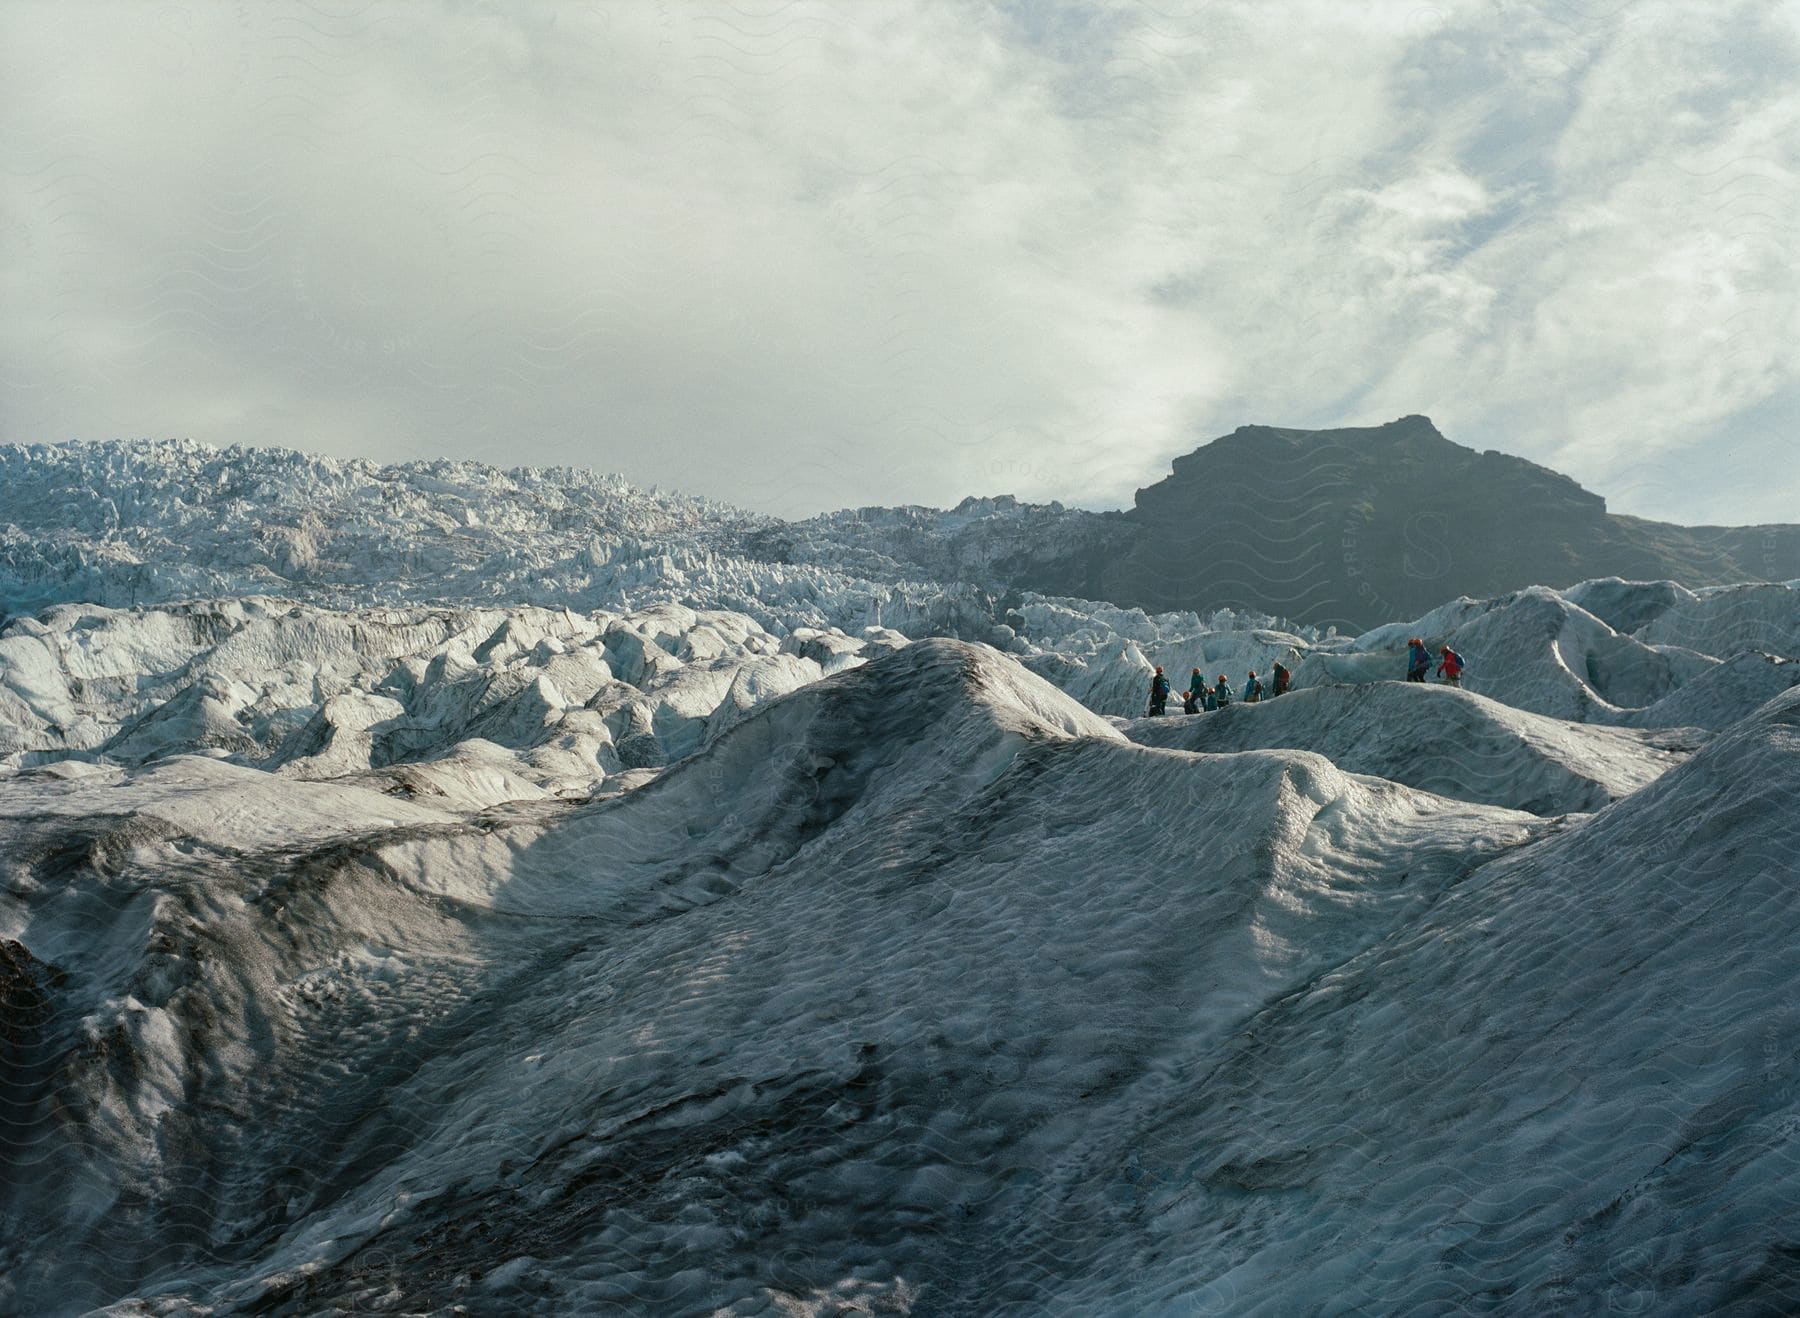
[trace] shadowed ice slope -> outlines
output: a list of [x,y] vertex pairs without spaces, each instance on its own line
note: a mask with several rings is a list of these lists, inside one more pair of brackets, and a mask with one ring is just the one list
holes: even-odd
[[1747,650],[1705,671],[1686,685],[1645,709],[1625,711],[1618,719],[1620,725],[1649,728],[1699,728],[1717,731],[1734,723],[1751,710],[1800,683],[1800,662],[1761,652]]
[[1800,607],[1796,603],[1796,592],[1792,585],[1763,584],[1735,586],[1676,601],[1637,631],[1638,637],[1648,643],[1683,647],[1721,655],[1757,650],[1800,658]]
[[[1150,1307],[1209,1304],[1212,1311],[1295,1312],[1327,1305],[1347,1311],[1442,1311],[1471,1305],[1517,1313],[1622,1311],[1783,1313],[1800,1308],[1800,1257],[1793,1214],[1800,1199],[1800,1111],[1792,1084],[1799,1036],[1800,908],[1795,896],[1796,793],[1800,791],[1800,691],[1773,700],[1657,783],[1567,832],[1491,862],[1396,935],[1277,1005],[1172,1077],[1171,1095],[1110,1149],[1173,1170],[1136,1204],[1148,1237],[1183,1241],[1186,1255],[1146,1297]],[[1105,1173],[1056,1185],[1070,1203]]]
[[[283,789],[344,793],[336,832],[247,851],[145,799],[130,825],[109,812],[113,785],[59,768],[20,775],[0,823],[13,878],[0,907],[28,1014],[8,1082],[9,1156],[44,1173],[7,1183],[0,1308],[66,1313],[135,1293],[149,1304],[293,1314],[380,1304],[410,1311],[780,1312],[837,1302],[921,1312],[1130,1310],[1205,1281],[1211,1255],[1161,1250],[1146,1196],[1227,1135],[1218,1124],[1189,1129],[1180,1159],[1130,1157],[1131,1131],[1191,1087],[1199,1060],[1228,1049],[1262,1016],[1418,918],[1484,860],[1545,831],[1539,820],[1342,773],[1318,756],[1288,752],[1201,757],[1143,748],[992,650],[924,641],[766,705],[646,787],[599,806],[540,805],[453,823],[370,804],[362,788],[282,783]],[[181,757],[156,767],[145,793],[185,791],[183,774],[256,772]],[[242,786],[201,778],[224,809]],[[62,803],[52,820],[36,809],[54,787]]]
[[1673,606],[1696,598],[1694,592],[1673,581],[1627,581],[1614,576],[1580,582],[1559,592],[1565,599],[1601,619],[1610,627],[1623,634],[1633,633]]
[[1524,712],[1463,690],[1390,682],[1310,688],[1258,704],[1240,704],[1202,715],[1141,719],[1128,726],[1127,735],[1140,744],[1202,752],[1228,752],[1285,747],[1316,751],[1346,771],[1374,775],[1460,799],[1550,814],[1597,809],[1644,786],[1681,759],[1670,736],[1570,723]]

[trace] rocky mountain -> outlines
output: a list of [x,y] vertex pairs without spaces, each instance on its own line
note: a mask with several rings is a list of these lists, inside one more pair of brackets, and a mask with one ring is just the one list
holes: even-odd
[[1105,530],[1117,552],[1088,559],[1092,574],[1029,581],[1034,588],[1156,609],[1251,607],[1299,622],[1355,630],[1422,613],[1450,596],[1495,596],[1534,584],[1560,587],[1607,575],[1697,587],[1800,577],[1800,526],[1690,528],[1607,513],[1605,499],[1555,471],[1498,451],[1479,452],[1449,441],[1423,416],[1408,416],[1382,426],[1313,431],[1247,425],[1174,461],[1170,477],[1137,493],[1134,507]]

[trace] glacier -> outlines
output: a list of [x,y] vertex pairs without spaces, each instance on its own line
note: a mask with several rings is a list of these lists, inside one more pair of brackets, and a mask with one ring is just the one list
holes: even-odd
[[[599,476],[427,463],[396,467],[168,442],[0,452],[0,1160],[0,1313],[790,1313],[1789,1312],[1800,1306],[1800,902],[1800,597],[1791,583],[1706,589],[1612,579],[1463,600],[1352,637],[1234,611],[1165,614],[995,588],[981,568],[1045,511],[989,500],[944,513],[862,514],[841,550],[820,518],[796,563],[767,559],[768,519]],[[1197,716],[1142,717],[1150,666],[1241,678],[1280,659],[1296,674],[1290,695]],[[1470,659],[1464,690],[1396,681],[1413,634]],[[918,578],[920,523],[955,530],[970,580]]]

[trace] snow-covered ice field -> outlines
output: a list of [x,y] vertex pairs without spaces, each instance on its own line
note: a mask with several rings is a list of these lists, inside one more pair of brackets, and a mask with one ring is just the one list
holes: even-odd
[[[1351,639],[1237,615],[1165,615],[810,567],[783,573],[731,556],[726,521],[696,502],[608,487],[593,498],[639,534],[545,566],[514,553],[505,571],[550,584],[529,604],[480,597],[478,564],[436,560],[422,531],[414,584],[356,602],[375,556],[301,600],[211,566],[223,592],[118,594],[132,555],[12,554],[10,571],[37,591],[0,629],[0,1313],[840,1313],[1795,1312],[1800,1301],[1800,604],[1791,585],[1704,591],[1611,580],[1467,601]],[[1291,695],[1196,716],[1141,717],[1151,664],[1242,679],[1280,659],[1296,672]],[[1396,682],[1412,634],[1468,657],[1465,690]],[[448,471],[432,516],[501,517]],[[376,498],[353,469],[331,498]],[[176,535],[178,515],[115,510]],[[196,550],[158,579],[192,585]]]

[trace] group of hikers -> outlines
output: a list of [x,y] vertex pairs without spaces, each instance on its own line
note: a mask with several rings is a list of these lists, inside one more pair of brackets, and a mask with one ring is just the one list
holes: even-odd
[[[1183,710],[1190,715],[1231,705],[1237,698],[1225,673],[1218,675],[1216,686],[1209,686],[1200,668],[1194,667],[1188,689],[1183,694]],[[1160,664],[1153,673],[1148,714],[1159,717],[1164,714],[1171,687]],[[1291,672],[1279,662],[1273,665],[1268,693],[1271,697],[1285,694],[1291,687]],[[1264,698],[1265,688],[1253,669],[1247,675],[1242,700],[1246,703],[1258,703]]]
[[[1407,681],[1424,683],[1432,665],[1432,657],[1430,651],[1422,639],[1417,637],[1408,639],[1408,656]],[[1460,686],[1460,680],[1465,665],[1461,656],[1446,643],[1440,650],[1440,659],[1436,671],[1450,686]]]
[[[1188,688],[1183,694],[1183,711],[1189,715],[1231,705],[1237,699],[1225,674],[1220,674],[1215,685],[1208,686],[1200,668],[1194,667]],[[1424,683],[1432,667],[1432,655],[1422,638],[1408,639],[1407,681]],[[1460,687],[1465,661],[1446,643],[1440,649],[1436,672],[1448,685]],[[1152,717],[1164,715],[1172,687],[1161,666],[1157,665],[1152,676],[1148,713]],[[1291,688],[1291,673],[1282,663],[1273,664],[1270,696],[1281,696]],[[1258,703],[1264,698],[1265,690],[1255,671],[1249,670],[1242,698],[1244,703]]]

